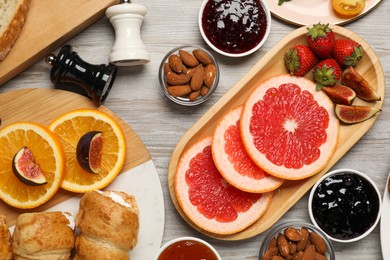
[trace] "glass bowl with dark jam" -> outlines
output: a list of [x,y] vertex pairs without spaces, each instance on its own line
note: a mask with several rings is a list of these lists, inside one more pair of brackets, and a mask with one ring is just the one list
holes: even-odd
[[313,224],[326,233],[328,237],[334,241],[347,243],[354,242],[363,238],[369,234],[376,226],[379,222],[381,209],[381,195],[375,183],[364,173],[351,169],[339,169],[325,174],[312,188],[309,198],[309,214]]
[[171,260],[175,259],[196,260],[202,259],[207,260],[221,260],[220,256],[213,246],[212,246],[207,242],[201,239],[194,237],[179,237],[168,242],[162,246],[157,254],[154,258],[154,260]]
[[265,42],[269,34],[271,26],[271,16],[269,8],[264,0],[204,0],[201,6],[198,19],[199,27],[202,36],[208,45],[217,52],[225,56],[234,57],[242,57],[251,54],[259,49]]

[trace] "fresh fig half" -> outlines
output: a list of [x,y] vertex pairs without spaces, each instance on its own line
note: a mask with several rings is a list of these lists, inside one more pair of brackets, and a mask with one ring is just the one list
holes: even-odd
[[346,86],[338,84],[337,84],[333,86],[323,86],[322,89],[332,101],[332,102],[336,104],[351,105],[356,95],[355,91],[354,91],[350,88]]
[[36,162],[33,152],[27,147],[24,147],[18,151],[13,158],[12,167],[14,173],[17,178],[26,185],[35,186],[43,185],[47,183],[46,179],[40,167]]
[[103,146],[103,137],[102,132],[96,131],[92,131],[83,135],[80,139],[77,146],[76,151],[77,159],[81,167],[88,172],[93,173],[98,173],[101,163],[102,152]]
[[342,83],[347,86],[354,90],[356,92],[356,96],[364,100],[369,101],[379,101],[382,99],[381,98],[371,85],[352,67],[351,66],[349,67],[343,71],[341,79],[342,79]]
[[368,106],[349,106],[337,104],[335,107],[335,112],[340,121],[347,124],[352,124],[362,122],[378,114],[381,110],[380,108]]

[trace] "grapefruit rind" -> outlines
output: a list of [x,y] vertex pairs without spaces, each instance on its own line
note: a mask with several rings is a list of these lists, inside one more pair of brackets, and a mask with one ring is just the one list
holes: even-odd
[[[286,74],[272,77],[262,82],[249,96],[244,105],[241,117],[240,127],[244,145],[249,155],[256,164],[270,174],[276,177],[291,180],[297,180],[306,178],[314,175],[323,169],[327,164],[329,162],[335,151],[337,143],[339,130],[339,122],[334,114],[334,105],[324,92],[316,91],[315,83],[305,78],[301,77],[291,76]],[[308,91],[318,103],[321,106],[326,110],[329,116],[329,121],[328,126],[326,129],[326,142],[319,147],[320,155],[318,159],[313,163],[305,165],[299,169],[288,168],[283,165],[277,165],[268,160],[265,154],[261,152],[256,148],[254,138],[251,133],[249,128],[251,123],[252,111],[253,106],[260,100],[261,100],[267,91],[272,88],[277,88],[283,84],[289,84],[291,83],[300,87],[302,91]]]
[[[62,145],[58,137],[47,128],[38,124],[30,122],[16,122],[4,127],[0,131],[0,146],[8,150],[8,152],[0,152],[1,162],[8,162],[9,167],[1,167],[0,174],[2,180],[0,183],[0,198],[8,204],[14,207],[22,209],[30,209],[35,208],[45,203],[53,197],[59,189],[64,177],[65,167],[65,157]],[[32,150],[34,154],[39,154],[35,159],[40,166],[47,180],[46,184],[39,186],[29,186],[16,179],[11,167],[13,156],[21,147],[17,146],[16,142],[8,142],[8,135],[18,136],[18,140],[23,146],[27,146]],[[11,192],[26,193],[30,192],[38,194],[43,193],[38,199],[32,200],[33,196],[25,195],[31,199],[23,201],[18,200],[12,196]],[[36,144],[34,145],[29,145],[29,141],[27,137],[27,131],[30,136]],[[52,153],[40,154],[37,150],[44,150],[51,149]],[[54,168],[45,163],[46,160],[54,161]],[[23,131],[25,134],[20,136]]]
[[251,171],[259,175],[266,174],[260,178],[256,178],[252,176],[243,174],[237,171],[232,161],[233,159],[229,159],[229,154],[225,151],[226,143],[226,135],[227,129],[232,128],[239,133],[239,127],[236,125],[240,118],[242,110],[242,106],[238,107],[233,109],[226,113],[219,122],[215,129],[212,142],[212,153],[215,164],[218,170],[221,174],[230,184],[243,191],[255,193],[262,193],[274,190],[281,186],[284,180],[265,173],[263,170],[253,163],[251,158],[247,154],[243,145],[236,143],[238,142],[242,143],[242,140],[230,140],[230,142],[235,143],[235,145],[240,147],[240,151],[235,152],[245,153],[240,156],[245,158],[238,158],[242,163],[245,159],[245,166],[247,171]]
[[[78,193],[84,193],[89,191],[103,188],[110,184],[121,171],[124,165],[126,156],[126,140],[121,126],[108,114],[95,109],[77,109],[64,114],[56,118],[49,126],[52,131],[58,135],[65,149],[65,153],[67,160],[67,171],[68,173],[70,163],[76,167],[78,172],[81,171],[92,178],[100,179],[91,183],[78,183],[77,181],[69,180],[66,173],[63,181],[61,187],[66,190]],[[89,173],[82,169],[80,165],[78,165],[76,158],[76,153],[77,143],[74,139],[78,140],[89,131],[101,131],[104,133],[108,131],[112,131],[112,134],[116,136],[118,149],[115,154],[106,154],[102,156],[118,157],[117,160],[112,168],[106,169],[107,175],[101,176]],[[74,128],[72,133],[64,133],[56,127],[67,121],[71,121],[74,117],[80,117],[79,123],[84,124],[100,120],[109,124],[108,129],[97,129],[94,125],[94,123],[87,127],[88,131],[78,131]],[[104,158],[102,164],[102,168],[107,168],[104,164]]]
[[198,227],[203,230],[220,235],[228,235],[237,233],[248,227],[259,219],[263,215],[271,201],[273,192],[269,192],[261,194],[261,197],[254,203],[250,209],[243,213],[238,213],[238,217],[232,222],[223,223],[213,219],[207,218],[198,211],[197,207],[192,204],[189,197],[189,186],[186,182],[186,172],[189,168],[190,161],[207,146],[211,146],[212,141],[212,137],[209,136],[192,145],[181,157],[178,164],[174,181],[175,194],[181,208],[187,217]]

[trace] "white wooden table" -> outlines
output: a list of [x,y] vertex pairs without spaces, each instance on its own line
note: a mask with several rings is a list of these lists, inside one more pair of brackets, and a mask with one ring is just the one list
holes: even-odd
[[[207,47],[198,30],[197,17],[202,0],[144,0],[146,1],[132,1],[143,4],[147,7],[148,12],[142,28],[142,38],[151,56],[151,62],[143,66],[120,68],[114,85],[104,105],[119,115],[137,132],[149,151],[157,168],[164,194],[166,220],[163,243],[180,236],[195,236],[205,239],[216,247],[223,259],[257,259],[264,234],[242,241],[221,241],[207,237],[191,228],[180,216],[171,202],[167,181],[167,170],[170,158],[175,146],[186,131],[277,42],[297,27],[273,18],[271,33],[264,46],[260,50],[248,57],[237,59],[226,58],[216,54],[220,66],[221,76],[218,89],[205,104],[195,107],[182,107],[174,104],[163,95],[158,82],[158,69],[162,58],[170,49],[183,44],[192,44]],[[390,170],[390,106],[387,101],[390,97],[387,91],[383,110],[375,124],[367,133],[333,168],[351,168],[365,172],[377,183],[381,192],[385,190],[385,181]],[[344,26],[358,34],[371,45],[380,59],[384,70],[386,81],[390,83],[390,1],[384,0],[371,12],[362,18]],[[68,42],[83,59],[93,64],[107,63],[109,54],[114,41],[114,32],[108,20],[104,17]],[[337,259],[382,259],[380,244],[380,225],[366,238],[358,242],[350,244],[334,243]],[[21,88],[54,88],[49,78],[50,67],[43,60],[38,62],[0,88],[0,93]],[[290,209],[280,221],[299,220],[310,222],[307,208],[308,194]]]

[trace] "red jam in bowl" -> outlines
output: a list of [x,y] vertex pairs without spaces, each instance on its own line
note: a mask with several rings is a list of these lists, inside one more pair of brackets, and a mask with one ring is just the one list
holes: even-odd
[[214,253],[209,247],[204,244],[197,241],[189,240],[183,240],[174,243],[166,248],[160,255],[157,260],[176,260],[174,259],[197,260],[201,259],[208,260],[218,260],[217,256]]
[[267,28],[267,20],[265,11],[259,0],[209,0],[205,6],[202,16],[202,27],[205,34],[209,41],[217,48],[227,53],[238,54],[246,52],[256,47],[265,36]]

